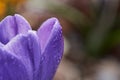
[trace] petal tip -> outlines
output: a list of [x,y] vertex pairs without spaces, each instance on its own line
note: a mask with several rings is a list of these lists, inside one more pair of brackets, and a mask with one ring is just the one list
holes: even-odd
[[62,29],[62,27],[59,20],[57,19],[59,18],[53,17],[48,19],[49,20],[53,23],[53,28],[57,28]]
[[14,14],[15,17],[24,17],[22,15],[18,14]]
[[52,20],[54,22],[58,21],[58,18],[54,17],[52,17],[47,20]]

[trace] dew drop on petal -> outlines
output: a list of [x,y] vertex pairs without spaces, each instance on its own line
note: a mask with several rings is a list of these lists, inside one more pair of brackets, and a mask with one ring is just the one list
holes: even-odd
[[54,57],[58,64],[60,62],[61,58],[60,56],[56,56]]
[[19,65],[17,66],[21,68],[22,66],[23,65]]
[[42,64],[45,59],[45,56],[42,56],[41,58],[41,62]]
[[11,59],[14,59],[14,56],[11,56]]
[[9,64],[6,62],[4,62],[4,65],[7,66]]

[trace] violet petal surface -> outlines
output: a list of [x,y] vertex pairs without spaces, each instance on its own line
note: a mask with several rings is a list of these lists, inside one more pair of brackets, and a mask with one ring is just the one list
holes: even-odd
[[[40,43],[43,48],[42,49],[42,56],[40,69],[41,71],[41,75],[42,75],[40,79],[38,80],[52,80],[58,66],[58,64],[59,64],[62,57],[64,45],[63,47],[63,43],[62,30],[60,23],[59,25],[59,21],[55,18],[50,18],[52,19],[49,19],[43,23],[43,24],[38,31],[38,35],[40,39]],[[45,43],[43,44],[41,43]]]
[[0,22],[0,42],[2,42],[4,44],[8,43],[10,40],[18,34],[21,33],[27,33],[29,29],[30,31],[31,28],[28,22],[21,16],[17,14],[13,16],[8,16]]
[[0,47],[0,80],[30,80],[28,74],[28,73],[24,65],[21,61],[22,60],[20,60],[16,57],[14,55],[10,55],[12,54],[6,51]]
[[38,74],[39,64],[40,66],[40,61],[41,55],[40,57],[41,53],[40,55],[41,51],[40,50],[40,45],[38,40],[39,40],[37,36],[35,31],[29,31],[26,35],[24,34],[20,34],[15,37],[6,45],[5,44],[5,48],[4,46],[5,50],[10,52],[14,54],[12,55],[15,55],[22,61],[26,68],[28,72],[30,79],[31,80],[33,80],[33,77],[35,80],[35,78]]

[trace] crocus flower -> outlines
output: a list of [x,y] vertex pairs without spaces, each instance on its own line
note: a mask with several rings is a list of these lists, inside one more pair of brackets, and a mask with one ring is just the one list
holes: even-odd
[[13,15],[15,16],[8,16],[0,22],[0,80],[52,80],[58,66],[62,57],[63,51],[63,40],[61,26],[56,18],[51,18],[44,22],[41,26],[37,31],[32,30],[28,22],[21,16],[17,14]]

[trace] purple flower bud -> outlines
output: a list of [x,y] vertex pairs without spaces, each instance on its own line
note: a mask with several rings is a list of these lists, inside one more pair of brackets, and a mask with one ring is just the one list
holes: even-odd
[[41,26],[37,31],[33,31],[30,26],[28,22],[21,16],[17,14],[13,15],[15,16],[8,16],[0,22],[0,80],[52,80],[56,71],[57,68],[61,60],[63,53],[63,47],[64,49],[63,41],[62,30],[61,26],[56,18],[51,18],[44,22]]

